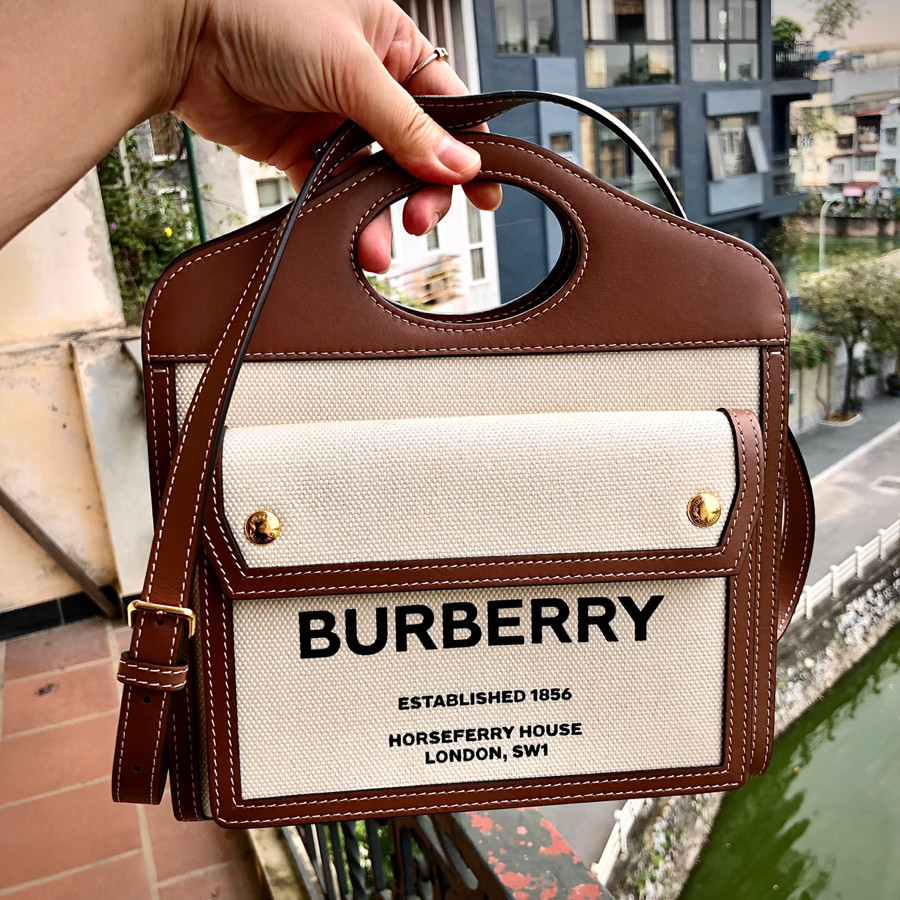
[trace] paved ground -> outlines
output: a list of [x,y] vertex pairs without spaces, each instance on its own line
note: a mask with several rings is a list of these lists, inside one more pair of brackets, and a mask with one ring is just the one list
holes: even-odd
[[117,805],[110,800],[109,775],[119,699],[119,686],[114,677],[114,664],[130,636],[130,629],[93,619],[0,643],[0,897],[24,900],[258,900],[261,896],[244,833],[222,830],[211,823],[178,823],[173,819],[167,796],[160,807]]

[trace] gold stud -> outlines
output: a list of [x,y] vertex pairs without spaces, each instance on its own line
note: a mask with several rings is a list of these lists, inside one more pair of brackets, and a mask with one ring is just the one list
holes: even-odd
[[700,528],[712,527],[719,519],[722,509],[720,501],[713,493],[700,493],[691,498],[687,507],[687,516],[693,525]]
[[271,543],[279,537],[282,527],[278,516],[273,512],[266,510],[258,510],[249,516],[245,524],[245,533],[249,540],[258,545],[266,545]]

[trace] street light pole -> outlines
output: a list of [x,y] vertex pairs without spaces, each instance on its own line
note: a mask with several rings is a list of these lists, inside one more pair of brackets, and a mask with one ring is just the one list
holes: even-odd
[[832,205],[842,198],[838,196],[825,201],[821,208],[819,216],[819,251],[818,270],[821,271],[825,268],[825,228],[824,223],[827,210]]

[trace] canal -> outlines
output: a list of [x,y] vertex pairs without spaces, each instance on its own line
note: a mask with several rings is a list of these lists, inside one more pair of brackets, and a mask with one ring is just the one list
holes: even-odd
[[769,896],[785,900],[879,900],[900,897],[900,720],[900,628],[895,628],[871,653],[777,741],[768,773],[726,798],[711,835],[682,895],[682,900],[754,900]]

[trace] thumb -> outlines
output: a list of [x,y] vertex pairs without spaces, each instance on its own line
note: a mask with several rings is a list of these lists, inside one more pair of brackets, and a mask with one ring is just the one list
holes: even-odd
[[397,162],[415,176],[424,180],[442,184],[456,184],[468,181],[480,171],[481,160],[477,151],[456,140],[423,111],[408,92],[393,78],[373,50],[368,45],[353,57],[355,61],[345,83],[347,96],[337,98],[348,116],[365,129],[386,151]]

